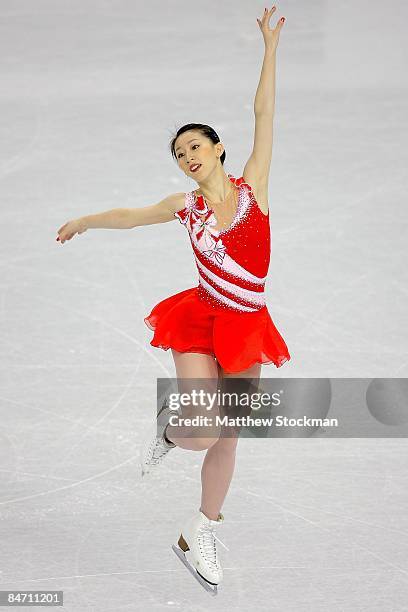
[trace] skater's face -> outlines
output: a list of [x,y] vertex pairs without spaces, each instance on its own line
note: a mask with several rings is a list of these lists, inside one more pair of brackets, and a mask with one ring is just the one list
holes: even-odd
[[[189,176],[193,178],[198,182],[211,173],[218,163],[221,163],[219,159],[224,149],[221,143],[214,144],[211,140],[196,130],[191,130],[185,132],[178,137],[175,143],[175,151],[178,164],[181,169]],[[196,164],[201,164],[201,166],[195,173],[191,169]]]

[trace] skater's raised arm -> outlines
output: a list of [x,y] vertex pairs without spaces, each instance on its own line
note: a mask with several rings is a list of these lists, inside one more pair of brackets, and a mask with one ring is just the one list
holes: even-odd
[[118,208],[95,214],[82,217],[69,221],[59,228],[57,240],[63,244],[66,240],[70,240],[76,233],[81,234],[91,228],[120,229],[130,229],[139,226],[156,224],[168,222],[176,219],[174,213],[180,210],[184,207],[185,193],[182,192],[169,195],[158,203],[149,206],[137,208]]
[[273,7],[270,11],[265,10],[263,17],[257,20],[264,39],[265,49],[261,73],[254,103],[255,129],[253,150],[245,166],[243,174],[248,182],[257,188],[257,192],[261,195],[262,204],[267,210],[267,192],[272,154],[273,132],[273,124],[275,104],[275,89],[276,51],[280,34],[285,18],[280,19],[275,28],[269,28],[269,20],[277,7]]

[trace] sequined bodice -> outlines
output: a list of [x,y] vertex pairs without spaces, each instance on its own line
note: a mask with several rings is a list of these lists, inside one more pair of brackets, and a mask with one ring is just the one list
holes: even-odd
[[265,307],[264,288],[270,260],[270,239],[269,216],[262,213],[251,188],[242,177],[235,179],[232,175],[228,175],[232,183],[237,189],[237,200],[235,213],[231,214],[232,221],[226,228],[221,230],[214,212],[209,206],[202,195],[197,195],[194,191],[186,193],[185,208],[175,213],[180,222],[188,229],[199,275],[199,297],[210,304],[235,311],[253,312]]

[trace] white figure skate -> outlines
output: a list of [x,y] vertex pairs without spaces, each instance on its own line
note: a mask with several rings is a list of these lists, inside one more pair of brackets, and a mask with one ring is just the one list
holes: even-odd
[[[216,539],[228,550],[228,549],[214,534],[215,527],[224,521],[224,516],[220,513],[217,520],[211,520],[200,511],[184,526],[178,542],[178,546],[172,545],[173,551],[201,585],[212,595],[217,595],[217,585],[223,580],[223,571],[217,555]],[[191,564],[184,553],[190,551],[189,555],[191,559]]]
[[154,470],[159,466],[170,450],[177,446],[172,443],[168,443],[165,439],[165,430],[169,422],[170,417],[174,414],[178,414],[178,408],[171,409],[165,402],[158,414],[156,423],[151,429],[142,446],[140,454],[140,460],[142,477]]

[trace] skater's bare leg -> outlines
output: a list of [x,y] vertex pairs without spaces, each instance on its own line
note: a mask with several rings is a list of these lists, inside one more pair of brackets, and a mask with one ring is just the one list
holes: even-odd
[[[191,391],[189,379],[208,379],[202,387],[209,393],[216,393],[217,389],[219,371],[217,365],[215,358],[210,355],[198,353],[181,353],[171,348],[173,354],[178,382],[179,393],[188,393]],[[169,424],[166,429],[165,436],[169,440],[181,448],[188,450],[205,450],[209,448],[217,442],[219,436],[220,430],[219,426],[215,425],[211,427],[182,427]],[[218,404],[213,410],[208,411],[206,406],[194,407],[189,411],[188,407],[183,408],[183,416],[187,417],[202,416],[212,417],[215,424],[215,415],[218,414]],[[188,437],[192,435],[192,431],[194,431],[194,437]]]
[[[239,437],[223,437],[221,436],[215,444],[209,448],[206,454],[202,465],[201,476],[202,488],[201,507],[200,509],[209,519],[216,520],[221,509],[229,488],[234,471],[235,464],[236,448]],[[253,379],[259,379],[261,370],[261,364],[256,364],[245,371],[230,374],[221,370],[221,374],[223,378],[236,378],[247,377]]]

